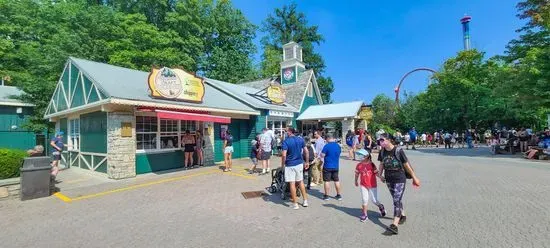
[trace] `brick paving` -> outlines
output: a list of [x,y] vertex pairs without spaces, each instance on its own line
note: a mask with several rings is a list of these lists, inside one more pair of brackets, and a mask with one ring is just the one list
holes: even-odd
[[[240,192],[260,190],[268,186],[271,180],[267,175],[251,179],[220,173],[214,173],[147,186],[68,203],[53,197],[23,202],[13,200],[0,202],[0,239],[3,247],[262,247],[345,247],[370,245],[388,247],[549,247],[550,215],[548,208],[550,204],[550,163],[532,162],[508,156],[491,157],[481,150],[443,150],[426,149],[407,152],[423,184],[421,189],[414,189],[408,184],[404,199],[404,205],[408,216],[407,223],[401,227],[399,236],[386,237],[381,234],[392,221],[388,218],[379,218],[375,206],[370,206],[369,221],[362,223],[356,218],[360,212],[360,194],[353,184],[354,162],[342,159],[341,172],[344,201],[322,201],[319,186],[310,190],[310,207],[293,210],[276,195],[262,198],[244,199]],[[156,175],[152,174],[129,180],[112,181],[81,174],[75,179],[65,179],[60,187],[70,198],[152,181],[212,170],[211,167]],[[379,184],[379,197],[392,215],[391,199],[384,185]],[[248,161],[243,160],[236,163],[248,167]],[[245,173],[241,168],[233,172]],[[275,157],[273,164],[280,164]]]

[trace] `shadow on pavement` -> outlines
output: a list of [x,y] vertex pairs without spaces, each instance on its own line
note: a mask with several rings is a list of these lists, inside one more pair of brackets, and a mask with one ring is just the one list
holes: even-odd
[[520,158],[522,154],[518,153],[516,155],[504,154],[493,155],[491,152],[489,147],[477,147],[472,149],[464,148],[453,148],[449,149],[441,148],[421,148],[414,150],[405,150],[405,152],[415,152],[427,154],[434,154],[448,156],[456,156],[477,157],[500,158]]
[[[361,209],[357,208],[352,208],[336,205],[331,203],[329,204],[323,204],[323,206],[333,208],[349,215],[356,218],[358,222],[359,221],[359,217],[361,213]],[[391,220],[391,218],[387,217],[382,217],[379,213],[374,211],[368,210],[367,213],[369,220],[375,224],[386,230],[388,226],[384,224],[379,220],[381,219],[387,219]]]

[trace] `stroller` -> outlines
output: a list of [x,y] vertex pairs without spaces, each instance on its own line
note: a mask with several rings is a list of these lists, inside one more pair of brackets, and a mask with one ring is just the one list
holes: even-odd
[[[281,199],[284,200],[288,198],[290,194],[290,187],[288,187],[288,183],[285,182],[284,171],[285,170],[281,167],[271,171],[272,177],[272,181],[271,186],[266,189],[271,193],[275,193],[279,192],[281,195]],[[300,190],[296,190],[297,197],[301,197],[301,193]]]

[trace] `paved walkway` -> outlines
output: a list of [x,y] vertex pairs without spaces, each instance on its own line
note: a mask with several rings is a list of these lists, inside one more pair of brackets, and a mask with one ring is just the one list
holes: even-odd
[[[380,218],[374,205],[370,206],[369,221],[361,224],[358,219],[360,200],[359,190],[352,185],[354,162],[342,159],[341,174],[344,191],[344,201],[322,201],[319,187],[310,191],[310,207],[294,211],[276,195],[245,200],[240,193],[244,191],[263,190],[272,180],[267,176],[246,176],[242,166],[232,174],[218,172],[215,167],[210,167],[158,175],[151,174],[124,181],[112,181],[96,176],[81,175],[71,180],[63,178],[62,193],[74,201],[68,202],[52,197],[23,202],[17,201],[0,201],[0,239],[3,247],[240,247],[349,247],[362,245],[384,247],[548,247],[550,228],[550,214],[547,209],[550,204],[550,164],[533,162],[509,157],[468,156],[468,151],[441,152],[428,150],[406,151],[424,185],[419,189],[407,188],[404,201],[408,217],[407,223],[401,227],[399,236],[386,237],[381,234],[391,222],[391,218]],[[391,199],[384,185],[379,186],[379,197],[392,213]],[[248,166],[248,161],[241,161],[239,165]]]

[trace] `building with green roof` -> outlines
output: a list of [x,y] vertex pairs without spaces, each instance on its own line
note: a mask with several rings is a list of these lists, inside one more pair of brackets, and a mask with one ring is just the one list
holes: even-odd
[[35,134],[34,132],[26,130],[23,126],[28,119],[32,114],[34,105],[27,103],[25,103],[18,99],[23,93],[23,92],[15,87],[11,86],[0,85],[0,148],[6,148],[26,150],[34,147],[37,143],[43,145],[45,137],[41,134]]
[[223,161],[223,142],[224,130],[230,130],[233,136],[233,158],[245,158],[249,156],[251,140],[265,128],[270,128],[278,135],[283,135],[285,127],[291,126],[306,130],[317,127],[317,121],[305,122],[297,121],[298,116],[311,106],[323,104],[313,70],[306,70],[302,60],[301,47],[292,41],[284,46],[281,76],[237,85],[208,78],[201,78],[177,68],[156,68],[146,72],[70,57],[67,61],[44,117],[55,123],[56,131],[63,131],[66,149],[62,154],[62,163],[68,166],[103,173],[114,179],[133,177],[137,174],[179,168],[183,166],[182,137],[187,130],[193,135],[204,133],[204,153],[206,166]]

